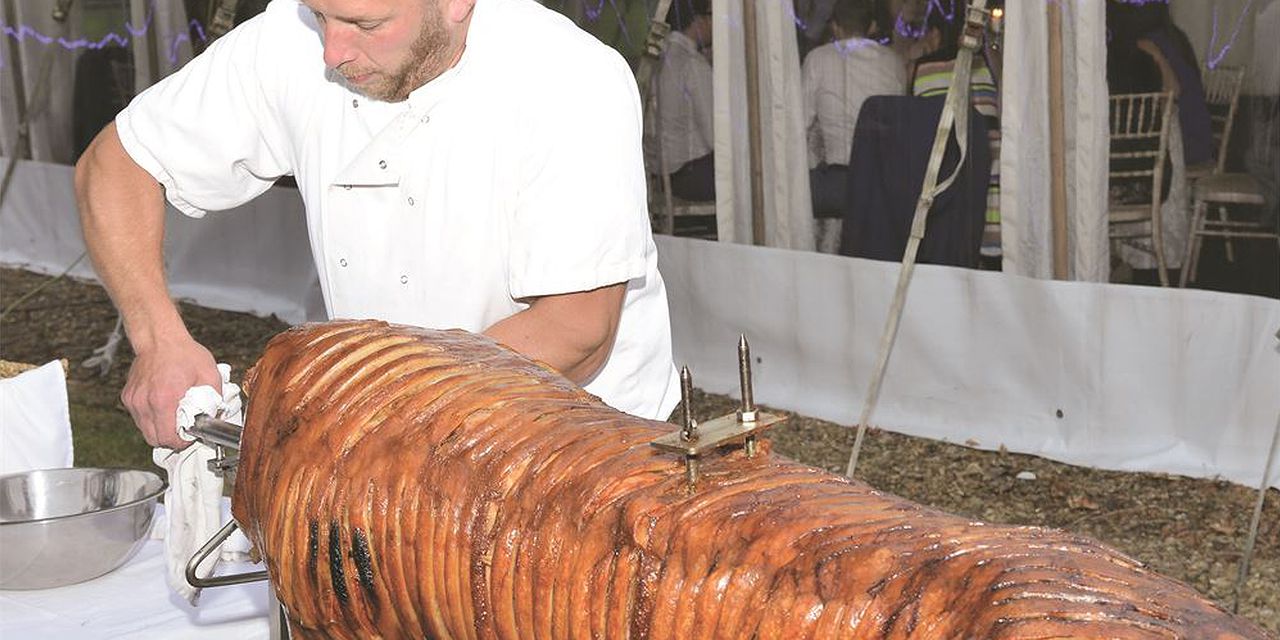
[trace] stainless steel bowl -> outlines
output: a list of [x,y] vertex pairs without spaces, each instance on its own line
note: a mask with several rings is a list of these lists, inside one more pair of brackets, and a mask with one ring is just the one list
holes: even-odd
[[166,483],[156,474],[148,471],[122,469],[66,468],[34,471],[0,476],[0,589],[18,590],[51,588],[77,583],[100,576],[122,565],[145,543],[154,515],[155,507]]

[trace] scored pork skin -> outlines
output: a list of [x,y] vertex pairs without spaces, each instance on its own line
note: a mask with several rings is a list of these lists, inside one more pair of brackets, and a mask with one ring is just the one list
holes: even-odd
[[987,525],[939,512],[773,454],[765,441],[754,459],[736,449],[704,458],[697,489],[689,492],[680,459],[654,450],[648,442],[674,427],[617,412],[547,368],[475,334],[349,321],[298,326],[275,337],[244,382],[249,401],[233,503],[235,517],[261,553],[296,637],[567,638],[1263,638],[1261,629],[1200,597],[1195,591],[1087,538],[1042,528]]

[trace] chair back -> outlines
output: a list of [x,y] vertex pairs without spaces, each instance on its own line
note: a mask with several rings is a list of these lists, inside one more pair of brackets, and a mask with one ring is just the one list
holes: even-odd
[[1237,111],[1246,71],[1244,67],[1228,67],[1221,66],[1211,69],[1204,69],[1203,80],[1206,102],[1210,112],[1211,127],[1216,144],[1215,173],[1224,173],[1228,147]]
[[[1161,202],[1173,99],[1172,92],[1117,94],[1110,97],[1109,185],[1113,194],[1113,205],[1150,204],[1154,214]],[[1117,187],[1131,187],[1128,193],[1117,202],[1114,196]]]

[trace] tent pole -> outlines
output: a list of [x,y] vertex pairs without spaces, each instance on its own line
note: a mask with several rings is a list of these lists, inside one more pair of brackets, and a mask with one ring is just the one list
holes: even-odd
[[1055,279],[1063,280],[1068,278],[1067,239],[1067,213],[1063,71],[1062,16],[1061,3],[1057,0],[1046,1],[1048,41],[1048,70],[1050,145],[1051,215],[1053,235],[1053,275]]
[[1249,529],[1243,546],[1242,555],[1234,588],[1232,611],[1238,614],[1240,601],[1249,572],[1260,521],[1277,451],[1280,447],[1280,417],[1278,417],[1270,448],[1267,456]]
[[766,244],[765,230],[762,155],[762,148],[757,47],[757,18],[755,0],[743,0],[743,25],[745,53],[747,105],[752,219],[752,240],[754,245],[762,246]]
[[[18,130],[14,149],[11,151],[10,166],[16,166],[17,159],[32,159],[32,151],[28,131],[27,112],[28,108],[25,82],[23,77],[22,54],[20,40],[16,38],[7,38],[9,58],[8,62],[13,83],[14,101],[17,112]],[[3,18],[8,25],[19,25],[15,4],[11,2],[4,2]]]
[[647,105],[652,88],[652,78],[660,61],[665,44],[665,40],[671,29],[669,25],[664,21],[673,0],[658,0],[647,33],[646,44],[637,66],[636,77],[642,105]]
[[[944,104],[941,111],[932,149],[928,161],[919,197],[917,201],[897,283],[879,345],[876,363],[868,390],[857,424],[857,431],[846,469],[846,477],[854,477],[864,437],[877,403],[902,316],[919,246],[926,232],[928,214],[936,197],[950,187],[963,169],[969,142],[969,125],[970,81],[974,54],[981,47],[988,13],[985,7],[986,0],[965,0],[972,3],[965,11],[965,25]],[[938,181],[942,162],[953,134],[960,155],[953,171],[945,180]]]

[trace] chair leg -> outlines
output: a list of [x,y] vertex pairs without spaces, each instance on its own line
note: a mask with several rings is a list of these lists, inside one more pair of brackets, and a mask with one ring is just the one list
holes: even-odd
[[1169,287],[1169,281],[1164,253],[1162,224],[1162,217],[1159,211],[1159,205],[1157,204],[1154,209],[1151,222],[1151,239],[1156,259],[1160,285],[1163,287]]
[[1195,280],[1194,273],[1202,244],[1199,234],[1203,227],[1204,203],[1198,200],[1192,204],[1192,218],[1184,257],[1179,286],[1185,288],[1189,281]]
[[[1191,277],[1198,282],[1198,277],[1199,261],[1202,255],[1203,248],[1205,241],[1205,237],[1201,235],[1196,238],[1196,251],[1195,260]],[[1207,204],[1201,201],[1200,206],[1199,218],[1202,231],[1206,226]]]
[[[1226,259],[1230,263],[1234,263],[1234,256],[1233,245],[1229,237],[1224,237],[1224,242]],[[1220,222],[1227,222],[1228,218],[1227,209],[1227,205],[1218,205],[1218,217]]]

